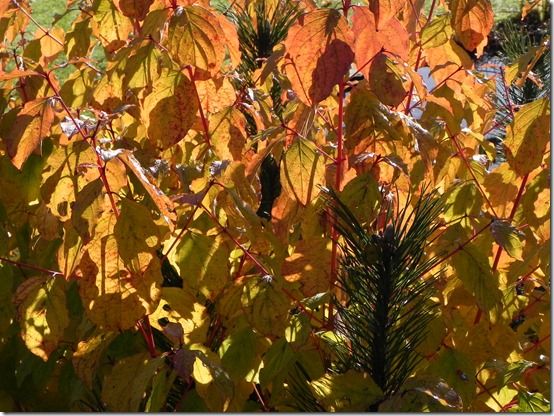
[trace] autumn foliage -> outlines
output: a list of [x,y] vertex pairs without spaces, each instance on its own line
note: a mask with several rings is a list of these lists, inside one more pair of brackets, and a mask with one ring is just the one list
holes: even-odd
[[[68,1],[64,25],[41,26],[34,21],[30,1],[0,1],[0,107],[0,410],[212,411],[293,410],[362,411],[366,410],[547,411],[550,407],[550,103],[546,95],[519,106],[503,100],[507,118],[498,118],[498,96],[513,86],[538,81],[532,68],[550,46],[545,42],[492,76],[479,72],[474,59],[482,55],[495,18],[489,0],[433,0],[426,9],[422,0],[370,0],[331,2],[267,0],[238,0],[222,8],[204,0],[120,0]],[[336,346],[349,347],[337,327],[337,310],[350,302],[336,284],[341,265],[341,242],[324,192],[332,188],[367,231],[382,235],[390,213],[414,203],[424,187],[435,189],[443,204],[438,226],[426,243],[425,256],[435,256],[434,311],[423,342],[413,347],[422,359],[404,385],[385,394],[365,370],[340,371]],[[277,16],[293,3],[296,8],[283,36],[245,70],[246,44],[239,42],[239,27],[228,11],[239,10],[256,22],[257,13]],[[505,139],[496,146],[486,137],[500,128]]]

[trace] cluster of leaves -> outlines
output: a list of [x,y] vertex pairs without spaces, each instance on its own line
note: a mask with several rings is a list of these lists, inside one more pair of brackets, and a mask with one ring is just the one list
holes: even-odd
[[[207,0],[70,0],[50,29],[34,21],[30,1],[0,1],[0,187],[0,410],[221,411],[272,410],[358,411],[363,410],[548,410],[550,405],[550,308],[549,99],[543,95],[516,107],[509,97],[502,101],[510,120],[498,120],[498,90],[538,79],[532,68],[549,48],[548,40],[517,58],[506,70],[500,86],[476,71],[471,54],[481,56],[494,20],[489,0],[434,0],[426,12],[422,0],[298,1],[288,15],[283,0],[238,0],[224,12]],[[358,355],[344,325],[349,303],[339,283],[341,249],[348,246],[321,189],[332,188],[368,236],[387,229],[400,207],[415,205],[424,183],[434,187],[444,203],[439,225],[431,227],[424,253],[395,260],[395,264],[432,266],[428,277],[405,271],[415,288],[433,286],[434,311],[426,338],[408,346],[414,360],[409,379],[374,380],[376,368],[346,364]],[[486,135],[501,124],[505,131],[502,162]],[[241,46],[241,35],[264,42]]]

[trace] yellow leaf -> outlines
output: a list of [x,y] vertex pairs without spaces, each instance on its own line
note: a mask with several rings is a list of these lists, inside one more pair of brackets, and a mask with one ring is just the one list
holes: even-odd
[[445,220],[448,222],[455,220],[461,220],[461,225],[468,228],[471,228],[471,223],[469,217],[475,217],[480,213],[482,204],[482,197],[473,181],[469,181],[457,186],[451,188],[446,196],[444,215]]
[[501,298],[501,293],[498,286],[497,274],[493,274],[487,255],[476,247],[469,244],[453,256],[451,262],[453,269],[454,267],[456,277],[461,280],[466,290],[474,296],[480,308],[488,312],[499,303]]
[[330,95],[333,87],[341,81],[352,63],[354,56],[351,47],[353,43],[353,37],[346,20],[337,10],[329,9],[320,9],[306,14],[295,24],[290,29],[285,44],[287,52],[285,63],[285,71],[294,91],[303,102],[308,105],[314,105],[322,101]]
[[311,382],[309,386],[311,390],[327,411],[336,412],[360,412],[367,411],[368,407],[383,398],[383,394],[381,390],[369,375],[350,370],[342,374],[327,374]]
[[225,36],[217,17],[210,11],[198,5],[193,5],[177,9],[170,21],[167,39],[164,43],[173,59],[183,66],[189,65],[208,72],[213,75],[219,71],[225,56]]
[[271,276],[253,276],[247,282],[243,289],[241,300],[243,305],[246,309],[247,318],[253,327],[259,332],[264,335],[271,335],[276,336],[283,335],[286,327],[290,301],[285,295],[280,287],[280,283]]
[[227,77],[219,77],[215,78],[210,78],[206,80],[201,80],[195,81],[195,83],[200,99],[203,110],[207,113],[217,113],[233,105],[236,99],[235,89]]
[[319,192],[316,186],[325,184],[325,167],[323,159],[316,151],[314,146],[309,140],[299,139],[285,152],[281,166],[281,180],[285,191],[298,200],[299,203],[305,206],[311,202]]
[[304,296],[308,297],[329,290],[329,273],[331,261],[330,241],[327,245],[327,241],[322,239],[317,240],[312,239],[308,240],[302,240],[298,242],[292,255],[286,258],[281,270],[282,275],[284,279],[290,282],[299,282],[301,286],[300,288]]
[[80,271],[79,288],[85,309],[91,321],[103,328],[109,330],[122,330],[132,328],[139,319],[155,310],[159,301],[162,278],[159,258],[152,252],[145,252],[137,253],[129,264],[120,255],[120,243],[114,233],[114,228],[116,221],[115,215],[109,211],[105,211],[98,221],[92,241],[85,248],[86,252],[80,263]]
[[246,120],[240,111],[232,106],[210,116],[209,120],[211,144],[218,159],[231,161],[234,160],[238,161],[243,159],[243,153],[247,135],[246,130]]
[[229,266],[228,262],[229,254],[229,249],[222,237],[207,236],[199,233],[188,233],[181,240],[175,249],[170,255],[172,263],[175,264],[186,285],[200,291],[205,296],[211,299],[226,285],[229,279]]
[[94,12],[93,18],[96,25],[93,29],[95,33],[102,42],[107,51],[111,53],[119,49],[125,45],[130,34],[133,30],[132,22],[117,9],[115,2],[107,0],[96,0],[92,8]]
[[181,326],[184,334],[184,344],[189,345],[195,343],[201,344],[205,342],[209,324],[209,318],[205,307],[196,300],[193,290],[187,287],[181,288],[166,287],[162,289],[160,301],[156,310],[149,316],[153,327],[158,329],[163,332],[165,326],[165,322],[164,318]]
[[518,191],[517,179],[517,175],[508,163],[502,163],[486,175],[483,182],[483,188],[487,194],[489,200],[493,206],[497,214],[502,218],[508,217],[509,214]]
[[494,21],[494,14],[490,0],[454,0],[450,3],[451,17],[452,25],[455,31],[456,38],[460,41],[466,50],[470,52],[477,49],[476,53],[477,57],[481,56],[488,41],[488,36],[492,28]]
[[65,329],[69,323],[69,317],[66,305],[65,286],[65,280],[60,278],[31,277],[26,280],[18,286],[13,301],[17,308],[21,329],[21,337],[30,351],[45,361],[47,361],[51,353],[56,349]]
[[541,165],[546,149],[550,141],[550,110],[549,99],[546,97],[524,105],[520,109],[515,115],[513,122],[507,128],[504,143],[508,150],[507,155],[508,162],[520,176],[527,174]]
[[449,41],[453,33],[452,27],[450,24],[449,16],[445,14],[443,16],[434,18],[431,22],[424,27],[421,33],[421,41],[422,47],[426,49],[438,47]]

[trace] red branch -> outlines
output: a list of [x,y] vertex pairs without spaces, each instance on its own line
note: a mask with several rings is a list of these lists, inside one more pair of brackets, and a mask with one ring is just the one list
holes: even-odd
[[[212,220],[220,229],[220,230],[230,238],[237,247],[241,249],[244,253],[256,266],[264,275],[272,275],[268,268],[262,263],[246,248],[224,227],[210,210],[202,204],[200,205],[203,209]],[[295,304],[297,306],[309,317],[320,324],[324,326],[324,322],[315,316],[309,311],[305,308],[299,300],[295,298],[293,294],[285,288],[281,286],[281,289]]]

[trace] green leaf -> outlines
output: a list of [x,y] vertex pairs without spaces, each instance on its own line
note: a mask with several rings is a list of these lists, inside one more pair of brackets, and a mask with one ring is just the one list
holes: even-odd
[[466,290],[474,296],[480,308],[486,311],[490,310],[500,302],[502,294],[498,287],[499,285],[497,279],[491,269],[487,255],[474,245],[468,244],[460,251],[452,257],[451,263],[457,278],[461,280]]
[[285,377],[293,363],[294,359],[294,352],[289,344],[285,339],[281,338],[273,343],[263,357],[263,367],[260,372],[260,382],[262,386],[267,387],[276,379],[280,380]]
[[52,352],[56,349],[65,329],[70,322],[66,305],[65,286],[65,280],[58,278],[31,277],[20,284],[14,297],[14,303],[16,304],[21,328],[21,336],[27,347],[31,352],[46,361]]
[[163,410],[167,400],[168,394],[175,380],[177,373],[169,368],[164,368],[156,374],[152,382],[152,390],[145,407],[145,412],[159,412]]
[[232,379],[244,379],[250,372],[257,370],[261,358],[260,349],[261,345],[259,337],[251,328],[247,327],[231,333],[223,342],[219,350],[222,366]]
[[551,409],[550,402],[540,393],[534,393],[528,392],[524,390],[520,390],[519,395],[518,393],[519,404],[517,408],[513,409],[515,411],[524,413],[531,412],[537,412],[550,413]]
[[378,212],[379,203],[381,196],[378,188],[378,184],[371,174],[366,172],[356,177],[348,182],[340,194],[340,199],[351,211],[361,223],[369,223],[374,220]]
[[228,260],[230,251],[224,240],[219,236],[209,236],[193,232],[190,232],[180,241],[171,257],[170,261],[177,267],[181,276],[186,284],[195,289],[200,291],[205,297],[211,298],[225,286],[229,278],[229,267]]
[[445,221],[450,222],[461,218],[461,225],[465,228],[471,227],[471,222],[468,216],[477,216],[480,212],[483,201],[478,189],[473,181],[469,181],[457,186],[453,186],[449,192],[445,195],[446,199],[445,205],[444,216]]
[[261,278],[252,276],[245,286],[241,299],[243,304],[246,308],[247,316],[254,328],[262,334],[276,336],[283,334],[288,322],[288,314],[290,301],[279,287],[277,282],[268,280],[273,278],[269,276]]
[[164,363],[165,358],[162,356],[155,358],[150,358],[147,352],[140,353],[124,358],[115,364],[110,374],[105,377],[102,388],[102,399],[106,404],[109,411],[118,412],[136,412],[140,410],[140,405],[144,397],[145,392],[150,384],[155,374]]
[[433,361],[425,373],[435,375],[446,381],[451,388],[461,396],[465,411],[467,410],[475,397],[476,391],[475,369],[470,357],[457,350],[450,348],[444,348]]
[[309,204],[314,198],[317,192],[317,185],[324,185],[325,181],[324,177],[325,173],[325,167],[323,159],[316,151],[315,147],[310,141],[302,139],[298,139],[286,152],[283,159],[281,175],[283,183],[284,189],[291,197],[296,199],[301,204],[305,206]]

